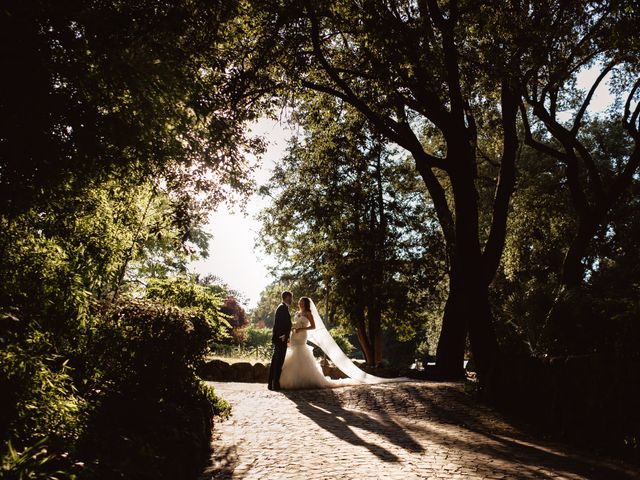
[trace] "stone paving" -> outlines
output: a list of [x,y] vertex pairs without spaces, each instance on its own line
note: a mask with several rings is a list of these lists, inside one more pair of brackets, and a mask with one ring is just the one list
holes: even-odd
[[412,382],[344,387],[338,389],[271,392],[262,384],[238,383],[212,383],[217,393],[232,403],[233,413],[229,419],[216,422],[213,438],[213,457],[201,480],[226,479],[494,479],[640,479],[640,469],[583,454],[566,446],[537,439],[511,424],[491,409],[478,405],[464,393],[461,383]]

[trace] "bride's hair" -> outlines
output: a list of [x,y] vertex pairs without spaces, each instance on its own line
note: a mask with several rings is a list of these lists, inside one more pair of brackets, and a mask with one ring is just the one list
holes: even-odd
[[300,299],[303,303],[304,307],[304,311],[311,311],[311,302],[309,297],[301,297]]

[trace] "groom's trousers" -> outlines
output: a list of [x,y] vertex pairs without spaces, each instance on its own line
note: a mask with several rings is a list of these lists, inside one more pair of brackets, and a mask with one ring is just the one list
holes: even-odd
[[273,345],[274,348],[272,356],[269,374],[268,386],[271,388],[280,389],[280,378],[287,348],[287,342],[283,342],[278,339]]

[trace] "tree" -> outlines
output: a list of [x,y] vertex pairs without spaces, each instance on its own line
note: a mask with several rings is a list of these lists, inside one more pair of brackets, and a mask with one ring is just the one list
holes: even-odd
[[[580,2],[566,6],[568,15],[577,20],[564,25],[554,18],[553,11],[538,9],[524,21],[516,22],[520,27],[514,35],[516,44],[524,43],[532,24],[547,24],[549,28],[539,28],[536,36],[538,40],[524,61],[525,65],[519,80],[523,97],[521,112],[524,123],[526,144],[552,158],[562,166],[577,219],[575,230],[560,270],[560,288],[555,302],[549,312],[549,323],[567,322],[563,315],[554,313],[555,305],[561,303],[565,296],[575,294],[584,284],[589,267],[589,252],[599,230],[606,227],[625,192],[629,188],[640,165],[640,64],[638,60],[638,36],[633,33],[639,19],[637,9],[631,8],[627,2]],[[604,90],[607,79],[610,92],[617,98],[607,112],[593,112],[592,103],[596,92]],[[576,87],[577,76],[590,68],[595,74],[584,92]]]
[[235,2],[154,2],[142,0],[134,2],[68,2],[57,4],[11,1],[4,5],[0,17],[0,55],[4,64],[12,67],[2,78],[2,100],[0,106],[0,213],[14,215],[31,207],[36,202],[46,203],[52,194],[68,195],[71,188],[81,190],[89,181],[114,175],[135,177],[141,182],[162,175],[163,181],[182,193],[183,202],[175,201],[176,217],[192,198],[191,191],[208,191],[208,199],[219,200],[228,184],[239,188],[248,184],[248,169],[234,167],[244,163],[243,149],[255,147],[243,134],[244,121],[254,118],[255,109],[246,107],[240,82],[229,81],[232,59],[226,57],[225,30],[219,26],[234,15]]
[[[637,60],[637,36],[631,33],[638,21],[625,7],[624,2],[600,2],[589,9],[576,5],[570,14],[582,17],[580,21],[564,29],[551,28],[538,33],[544,35],[539,43],[554,45],[545,51],[544,63],[539,60],[541,53],[534,49],[527,74],[521,77],[524,99],[530,108],[521,107],[525,123],[527,144],[544,154],[549,155],[563,165],[578,219],[578,226],[563,263],[561,279],[564,286],[578,287],[584,278],[584,259],[589,243],[631,182],[640,162],[639,104],[640,66]],[[605,145],[593,132],[589,111],[595,93],[612,74],[610,85],[618,101],[607,114],[601,128],[609,124],[610,134],[615,134],[619,141],[612,145]],[[576,76],[589,67],[599,71],[586,91],[576,89]],[[541,23],[549,19],[548,12],[539,11],[528,21]],[[624,131],[612,131],[616,124],[623,125]],[[535,133],[542,135],[543,141],[536,140]],[[531,126],[530,115],[537,121]]]
[[[569,53],[570,64],[555,61],[554,52],[567,53],[575,36],[597,24],[616,25],[624,12],[634,12],[625,2],[483,2],[459,1],[439,2],[432,0],[352,3],[352,1],[328,1],[299,4],[292,2],[252,2],[250,27],[259,32],[254,43],[270,53],[276,86],[289,91],[312,90],[337,97],[357,108],[380,134],[410,152],[430,194],[446,242],[449,261],[449,292],[438,349],[438,364],[444,375],[460,375],[467,329],[481,382],[492,371],[498,352],[488,299],[488,288],[498,268],[505,240],[510,198],[513,190],[518,139],[517,114],[523,89],[522,76],[535,85],[537,66],[546,74],[557,68],[571,76],[574,57]],[[498,172],[490,185],[478,182],[479,145],[483,138],[494,134],[500,141],[490,158]],[[581,58],[595,57],[600,51],[597,43],[588,41],[577,46]],[[488,189],[494,190],[492,201],[486,206],[479,201]],[[558,43],[554,39],[557,31],[562,38]],[[611,16],[598,14],[604,11],[612,12]]]
[[562,263],[563,251],[570,240],[575,223],[571,213],[571,202],[566,187],[562,186],[563,173],[561,166],[551,159],[528,147],[522,147],[518,157],[518,170],[505,243],[505,249],[500,268],[491,288],[494,310],[496,314],[496,326],[502,350],[510,354],[542,356],[550,353],[550,334],[545,321],[546,314],[553,302],[559,282],[559,273]]
[[288,289],[290,290],[297,291],[295,289],[283,284],[278,281],[274,281],[265,287],[265,289],[261,292],[258,304],[249,313],[252,324],[260,327],[262,326],[272,328],[274,323],[274,317],[277,307],[281,302],[281,293]]
[[440,298],[432,293],[447,267],[437,258],[442,256],[443,243],[440,234],[430,221],[431,210],[424,207],[425,199],[416,174],[409,164],[367,127],[366,121],[357,110],[337,99],[326,96],[310,97],[297,114],[304,132],[291,142],[288,155],[277,165],[269,184],[261,189],[263,193],[271,197],[272,203],[261,214],[263,229],[261,239],[267,251],[276,255],[282,269],[292,277],[314,280],[319,295],[317,299],[330,325],[336,313],[341,311],[357,334],[361,348],[369,365],[378,366],[383,358],[382,321],[399,331],[416,329],[425,318],[417,313],[429,304],[438,307]]
[[232,328],[242,328],[246,326],[249,322],[246,316],[244,308],[240,305],[235,297],[231,296],[227,296],[224,301],[221,308],[221,312],[229,317],[229,323]]
[[162,279],[152,279],[147,286],[145,293],[146,298],[158,301],[187,310],[193,311],[205,318],[213,332],[213,338],[220,339],[225,337],[230,326],[227,312],[223,311],[225,304],[225,297],[221,289],[214,286],[200,284],[195,278],[181,277]]
[[[509,71],[517,68],[518,58],[502,47],[503,43],[490,27],[504,8],[494,12],[479,2],[450,2],[444,8],[434,1],[404,2],[368,2],[363,4],[337,1],[301,5],[293,2],[255,2],[251,22],[259,31],[256,38],[265,45],[271,45],[275,75],[283,88],[302,88],[331,95],[351,105],[362,113],[379,134],[410,153],[430,195],[446,242],[449,268],[449,293],[438,350],[438,366],[444,376],[461,376],[467,329],[470,334],[472,349],[481,378],[492,369],[498,348],[492,326],[487,290],[498,266],[503,246],[509,199],[513,188],[514,164],[518,141],[516,128],[517,98]],[[488,227],[480,225],[476,179],[478,138],[486,128],[500,131],[502,151],[499,156],[500,173],[494,184],[495,194]],[[483,126],[478,111],[498,111],[500,123]],[[454,205],[448,204],[444,181],[450,185]],[[434,133],[426,142],[422,135],[425,129]]]

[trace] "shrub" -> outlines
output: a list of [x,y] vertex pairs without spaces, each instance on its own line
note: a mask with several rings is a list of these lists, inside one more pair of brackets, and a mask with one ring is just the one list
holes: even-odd
[[[11,343],[0,350],[0,386],[2,390],[0,421],[2,428],[2,438],[14,438],[14,446],[20,450],[34,440],[49,437],[51,443],[60,445],[72,442],[78,437],[82,427],[81,413],[84,403],[74,387],[68,362],[58,355],[52,353],[52,335],[37,331],[31,331],[23,341]],[[22,443],[19,439],[26,439]]]
[[49,453],[49,448],[47,444],[47,438],[42,438],[32,445],[20,450],[15,449],[10,441],[7,444],[7,452],[3,455],[0,467],[0,477],[6,480],[21,480],[41,478],[45,478],[55,480],[74,480],[77,476],[70,471],[59,469],[60,459],[54,454]]
[[12,479],[43,478],[72,479],[70,471],[75,469],[72,458],[73,446],[83,429],[85,402],[74,386],[73,371],[66,360],[56,352],[52,334],[25,327],[20,320],[12,325],[20,330],[3,329],[0,339],[0,436],[1,478]]
[[[354,352],[354,348],[353,344],[349,341],[349,334],[347,330],[341,326],[330,328],[329,332],[332,337],[336,343],[342,350],[347,356],[351,356]],[[314,356],[319,357],[323,355],[322,350],[316,346],[313,350]]]
[[231,330],[231,336],[230,340],[232,344],[237,345],[244,345],[246,341],[246,330],[245,328],[237,327],[233,327]]
[[271,347],[272,329],[268,328],[258,328],[251,325],[246,328],[246,335],[245,346],[249,348],[258,348],[262,347],[270,349]]
[[224,295],[219,286],[200,284],[194,279],[183,277],[149,280],[146,289],[146,297],[151,300],[161,302],[167,305],[174,306],[193,312],[204,318],[212,329],[210,335],[217,340],[229,337],[227,332],[231,329],[227,315],[222,312]]
[[353,344],[349,341],[349,332],[345,328],[341,326],[333,327],[329,332],[335,341],[347,356],[350,356],[353,352],[354,348]]
[[229,405],[215,397],[211,388],[206,386],[196,375],[196,368],[202,363],[213,328],[205,317],[197,312],[184,311],[174,307],[167,307],[145,301],[130,301],[111,309],[97,325],[90,355],[95,361],[94,384],[90,392],[92,404],[86,431],[80,442],[80,454],[89,463],[85,473],[87,478],[118,478],[161,479],[188,478],[196,475],[208,457],[213,414],[228,414]]

